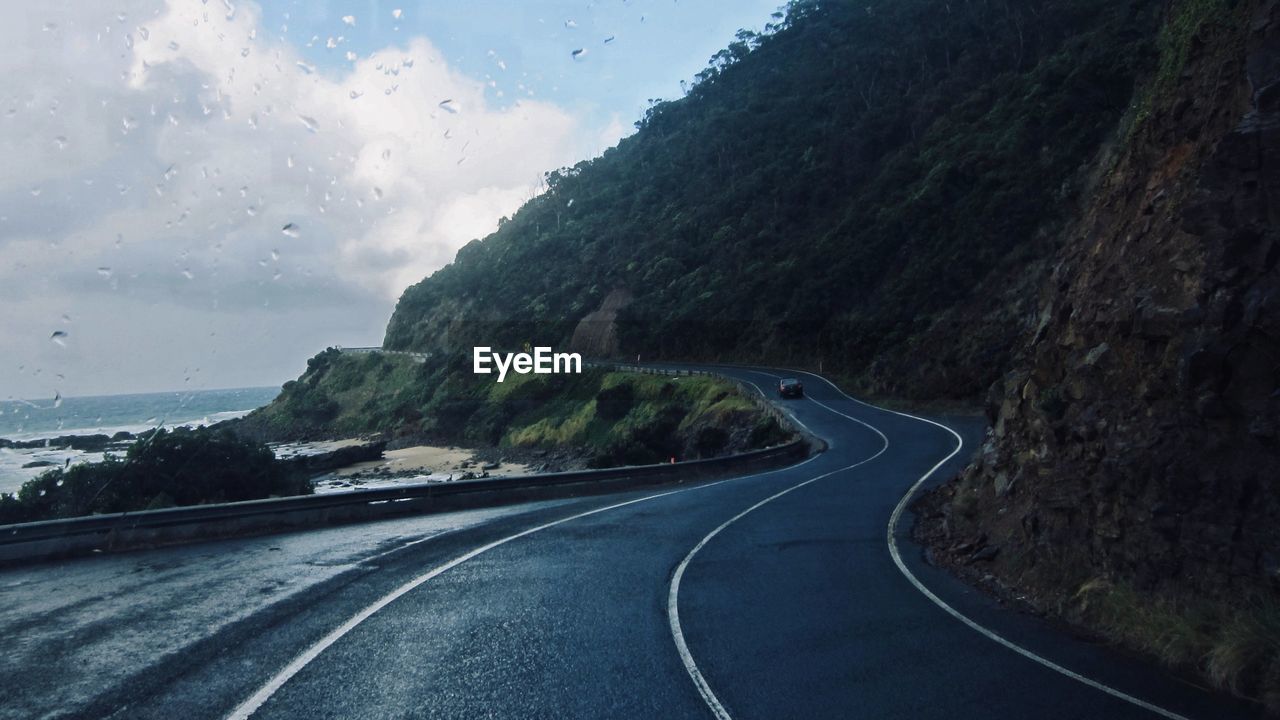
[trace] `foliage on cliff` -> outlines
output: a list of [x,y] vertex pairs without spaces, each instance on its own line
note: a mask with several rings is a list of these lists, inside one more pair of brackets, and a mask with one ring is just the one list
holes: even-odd
[[906,378],[891,387],[907,395],[976,398],[997,376],[1018,329],[1017,316],[971,325],[968,333],[923,353],[911,345],[952,306],[985,302],[983,296],[1017,278],[1050,241],[1045,231],[1068,214],[1085,180],[1082,170],[1132,101],[1134,79],[1151,61],[1157,4],[1146,0],[1033,0],[1017,3],[872,0],[866,3],[792,2],[783,18],[762,36],[744,32],[702,72],[683,99],[653,103],[632,136],[600,157],[547,175],[547,191],[524,206],[493,235],[463,247],[454,263],[405,291],[387,330],[385,346],[400,349],[459,349],[475,344],[518,347],[526,341],[560,346],[613,289],[626,288],[634,299],[618,316],[618,336],[624,357],[800,361],[859,378],[864,389],[889,375]]
[[730,382],[706,376],[665,377],[587,369],[580,375],[510,375],[500,384],[490,376],[474,376],[461,356],[420,364],[399,356],[343,354],[331,348],[312,359],[302,377],[285,385],[280,396],[270,405],[225,426],[244,436],[271,439],[322,439],[377,433],[408,441],[513,449],[564,449],[576,452],[588,463],[599,467],[705,457],[778,443],[786,434]]
[[1111,167],[1059,253],[1023,351],[989,396],[992,431],[977,461],[959,481],[943,489],[936,517],[946,526],[940,556],[960,554],[962,566],[982,550],[992,559],[975,565],[1045,610],[1061,613],[1173,664],[1200,671],[1218,686],[1259,698],[1280,712],[1280,340],[1280,214],[1275,199],[1280,190],[1280,4],[1273,0],[1179,0],[1171,5],[1158,41],[1159,63],[1136,106],[1139,110]]

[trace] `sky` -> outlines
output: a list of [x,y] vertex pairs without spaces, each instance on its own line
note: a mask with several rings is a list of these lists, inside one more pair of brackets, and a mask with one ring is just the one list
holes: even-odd
[[113,3],[55,2],[12,5],[0,27],[0,77],[0,320],[0,398],[46,399],[99,394],[278,385],[301,373],[306,359],[329,345],[378,345],[400,291],[448,263],[462,244],[488,233],[538,191],[544,173],[597,155],[630,133],[651,98],[672,98],[740,28],[762,29],[782,0],[378,1],[119,0]]

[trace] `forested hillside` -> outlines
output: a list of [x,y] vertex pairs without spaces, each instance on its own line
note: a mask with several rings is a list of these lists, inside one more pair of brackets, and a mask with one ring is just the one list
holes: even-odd
[[864,396],[940,403],[986,401],[991,430],[970,468],[924,500],[920,533],[938,559],[1015,601],[1066,619],[1280,710],[1280,333],[1280,241],[1275,197],[1280,181],[1280,3],[1276,0],[865,0],[858,2],[792,2],[762,36],[741,32],[679,100],[653,103],[633,135],[599,158],[548,174],[548,188],[487,237],[464,246],[454,263],[405,291],[387,329],[388,348],[432,351],[458,384],[470,346],[575,345],[592,355],[817,366]]
[[1183,0],[1171,4],[1159,38],[1159,69],[1140,97],[1143,124],[1128,136],[1059,251],[1033,327],[1023,336],[1017,360],[991,393],[988,414],[993,428],[976,461],[960,479],[936,492],[926,517],[939,538],[934,554],[1046,611],[1059,613],[1233,691],[1261,699],[1280,715],[1280,312],[1280,231],[1280,4],[1274,0]]
[[1150,67],[1160,3],[1149,0],[990,1],[873,0],[855,3],[792,2],[762,36],[744,32],[700,74],[683,99],[653,103],[633,135],[600,157],[547,175],[548,190],[523,207],[491,236],[463,247],[454,263],[405,291],[387,329],[387,348],[468,352],[471,345],[568,344],[578,323],[615,290],[629,296],[604,347],[585,348],[629,357],[818,363],[871,392],[921,399],[975,399],[997,378],[1028,315],[1058,225],[1073,211],[1090,178],[1088,170],[1131,106],[1135,83]]

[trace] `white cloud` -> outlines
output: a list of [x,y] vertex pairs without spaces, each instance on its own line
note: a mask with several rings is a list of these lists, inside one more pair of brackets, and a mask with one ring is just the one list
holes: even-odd
[[[549,102],[528,100],[501,109],[487,103],[482,82],[458,73],[423,37],[379,51],[339,72],[306,67],[291,45],[267,38],[256,5],[238,2],[232,17],[220,3],[132,1],[106,8],[78,3],[62,9],[32,8],[14,13],[0,29],[6,85],[0,97],[0,283],[0,340],[6,351],[0,371],[0,395],[64,394],[180,387],[198,366],[201,387],[244,384],[250,369],[265,381],[284,379],[300,369],[302,358],[326,345],[378,341],[391,305],[402,289],[450,260],[458,247],[486,233],[535,193],[542,172],[573,162],[622,136],[621,126],[586,134],[573,116]],[[49,343],[49,334],[59,327],[70,332],[66,348]],[[297,237],[281,231],[292,222]]]

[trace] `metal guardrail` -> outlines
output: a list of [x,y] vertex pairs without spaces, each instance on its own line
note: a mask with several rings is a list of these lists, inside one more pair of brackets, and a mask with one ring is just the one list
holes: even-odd
[[738,473],[779,468],[808,455],[812,449],[806,440],[795,440],[787,444],[727,457],[663,464],[514,477],[401,486],[325,494],[113,514],[0,526],[0,565],[28,561],[264,533],[413,514],[508,504],[546,499],[592,495],[669,483],[681,483]]
[[714,372],[589,362],[585,365],[639,373],[675,376],[711,375],[737,382],[751,400],[800,438],[785,444],[725,457],[662,464],[536,475],[400,486],[318,495],[300,496],[112,514],[0,526],[0,565],[70,556],[265,533],[404,515],[607,493],[667,483],[682,483],[708,478],[779,468],[825,447],[822,441],[797,428],[773,405],[739,381]]
[[424,363],[431,357],[431,353],[425,353],[405,351],[387,350],[380,347],[361,347],[349,348],[335,345],[335,349],[344,354],[375,354],[405,356],[410,358],[420,364]]

